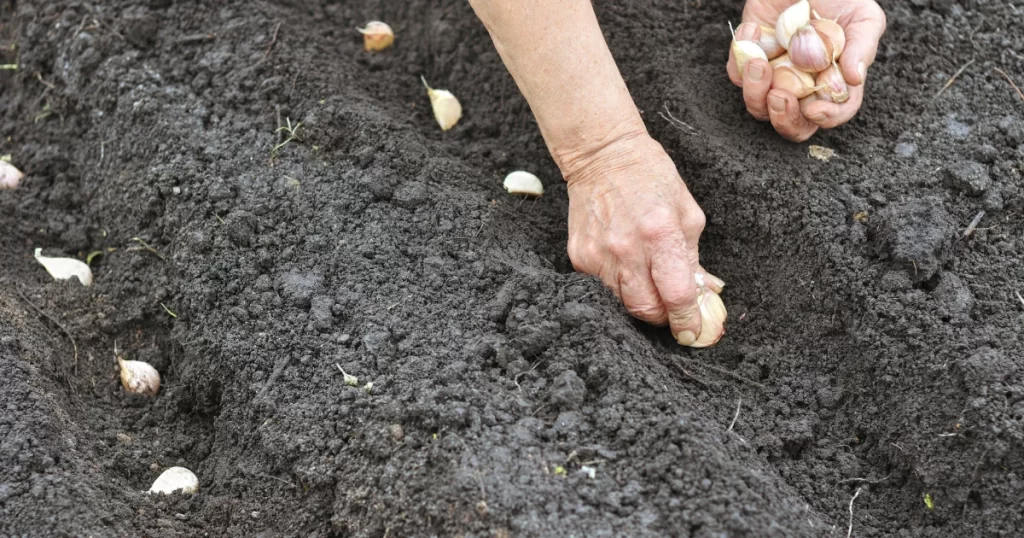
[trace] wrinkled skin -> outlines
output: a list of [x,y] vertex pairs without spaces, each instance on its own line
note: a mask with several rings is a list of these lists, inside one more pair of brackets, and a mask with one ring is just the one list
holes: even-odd
[[[580,167],[567,175],[570,202],[568,253],[576,270],[598,276],[622,301],[633,316],[656,325],[669,324],[678,341],[684,345],[691,345],[702,332],[694,274],[706,275],[699,263],[698,242],[705,225],[705,215],[690,194],[671,160],[659,144],[643,132],[619,139],[584,161]],[[721,291],[721,281],[707,274],[706,285],[714,291]]]
[[[772,69],[768,62],[757,59],[749,62],[744,73],[739,73],[731,51],[726,70],[734,84],[743,88],[743,97],[750,114],[761,121],[770,121],[778,133],[789,140],[799,142],[805,141],[820,128],[832,128],[844,124],[855,116],[864,99],[864,85],[868,69],[874,61],[879,41],[886,28],[886,19],[883,11],[874,0],[810,0],[811,8],[824,18],[836,20],[846,32],[847,43],[838,65],[850,87],[850,99],[842,104],[820,101],[805,103],[803,107],[794,94],[780,89],[771,89]],[[781,13],[796,2],[789,0],[748,0],[743,11],[743,23],[736,30],[737,40],[751,39],[759,25],[774,27]]]

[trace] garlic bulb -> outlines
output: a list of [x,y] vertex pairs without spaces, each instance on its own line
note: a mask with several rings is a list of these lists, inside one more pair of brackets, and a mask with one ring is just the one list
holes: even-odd
[[454,95],[446,90],[437,90],[430,87],[427,83],[425,79],[421,76],[422,81],[427,90],[428,96],[430,100],[435,119],[443,131],[449,130],[458,122],[462,115],[462,108],[460,103]]
[[802,71],[796,68],[792,63],[788,54],[786,54],[770,62],[773,68],[773,73],[772,88],[778,88],[794,94],[799,100],[813,93],[816,89],[813,75]]
[[127,360],[117,357],[117,361],[120,368],[120,379],[123,387],[129,392],[150,396],[155,396],[159,390],[161,381],[159,372],[151,365],[143,361]]
[[537,176],[531,173],[524,171],[514,171],[506,176],[504,183],[504,187],[510,194],[517,195],[524,195],[538,197],[544,193],[543,185]]
[[760,36],[757,42],[760,47],[764,52],[769,60],[779,57],[786,52],[786,51],[778,41],[775,29],[771,27],[760,25]]
[[799,28],[807,24],[810,20],[811,12],[808,0],[801,0],[801,1],[787,8],[780,16],[776,24],[776,38],[779,44],[788,51],[790,47],[790,40]]
[[704,348],[712,346],[718,342],[725,333],[724,324],[727,318],[727,310],[719,295],[709,289],[703,289],[697,296],[702,318],[702,329],[698,339],[689,347]]
[[743,77],[746,67],[750,60],[758,58],[768,61],[768,57],[757,42],[746,40],[737,40],[733,29],[731,23],[728,24],[733,37],[732,48],[733,55],[736,62],[736,66],[741,77]]
[[36,248],[34,254],[35,259],[41,264],[54,279],[61,280],[66,280],[76,276],[83,286],[90,286],[93,281],[92,271],[87,264],[79,260],[72,258],[47,257],[41,255],[42,248]]
[[4,159],[0,159],[0,189],[16,189],[24,175],[21,171]]
[[385,23],[378,21],[371,21],[367,23],[366,27],[357,29],[364,36],[364,49],[367,51],[381,51],[391,46],[394,41],[394,34],[392,28]]
[[831,69],[827,69],[818,74],[815,81],[816,85],[816,96],[823,100],[840,104],[844,103],[849,100],[849,86],[837,65],[833,65]]
[[183,467],[172,467],[165,470],[154,482],[149,491],[150,494],[156,493],[161,494],[171,494],[177,492],[192,494],[197,492],[199,488],[199,482],[197,476],[191,471]]

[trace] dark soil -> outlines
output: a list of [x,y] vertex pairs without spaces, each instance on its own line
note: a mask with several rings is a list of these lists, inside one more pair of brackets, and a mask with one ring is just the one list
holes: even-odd
[[[885,2],[890,26],[869,79],[869,99],[855,122],[811,140],[839,153],[826,164],[750,119],[722,67],[729,40],[726,20],[738,20],[742,2],[598,1],[599,17],[651,131],[675,159],[710,221],[701,247],[705,266],[728,281],[729,333],[719,347],[701,352],[677,347],[665,331],[634,322],[595,279],[573,273],[565,252],[567,196],[526,105],[466,1],[374,1],[0,0],[0,63],[19,63],[18,71],[0,71],[0,150],[29,174],[20,190],[0,193],[0,534],[34,536],[848,536],[903,536],[1019,536],[1024,528],[1024,304],[1024,181],[1024,102],[995,68],[1024,85],[1024,33],[1019,2],[916,0]],[[53,281],[31,257],[35,248],[81,258],[96,250],[94,286]],[[114,344],[125,357],[152,362],[165,384],[156,400],[126,395],[118,383]],[[418,75],[460,97],[467,115],[452,132],[438,131]],[[144,493],[163,468],[187,466],[201,478],[199,494],[153,497]],[[522,167],[541,175],[549,192],[536,202],[511,198],[500,187],[504,174]],[[370,19],[389,21],[399,37],[393,50],[364,54],[355,27]],[[294,141],[274,152],[287,120],[301,123]],[[373,385],[372,391],[344,385],[339,368]],[[982,208],[987,214],[968,238],[962,232]],[[936,99],[938,90],[971,59],[970,66]]]

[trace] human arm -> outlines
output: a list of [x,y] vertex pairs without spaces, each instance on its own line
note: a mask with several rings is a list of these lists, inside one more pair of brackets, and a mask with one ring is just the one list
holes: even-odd
[[[568,254],[577,270],[596,275],[620,297],[631,314],[654,324],[668,323],[680,344],[693,345],[702,333],[694,274],[704,274],[698,259],[698,240],[706,220],[663,148],[650,137],[609,50],[589,0],[469,0],[474,9],[487,28],[503,60],[532,109],[549,150],[567,182],[570,200]],[[708,278],[709,287],[720,288],[718,279]]]

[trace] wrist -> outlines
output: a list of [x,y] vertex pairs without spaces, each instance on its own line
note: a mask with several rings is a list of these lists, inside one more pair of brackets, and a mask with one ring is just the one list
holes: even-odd
[[580,143],[565,146],[560,149],[552,148],[551,153],[565,180],[569,186],[590,181],[594,178],[603,175],[603,170],[624,168],[639,155],[646,153],[651,146],[660,148],[659,144],[650,137],[641,120],[638,124],[622,123],[612,125],[603,133]]

